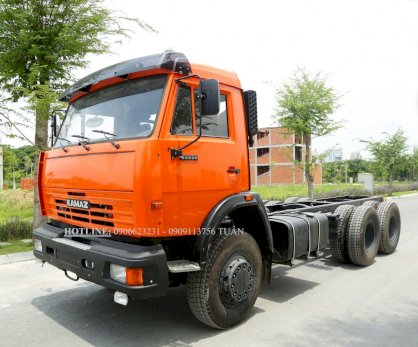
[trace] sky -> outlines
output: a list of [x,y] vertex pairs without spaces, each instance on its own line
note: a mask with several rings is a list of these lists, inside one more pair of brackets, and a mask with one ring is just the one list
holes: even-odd
[[348,159],[351,153],[362,150],[364,146],[357,139],[381,139],[383,132],[394,133],[399,127],[405,131],[410,146],[418,146],[418,0],[295,0],[257,1],[231,0],[199,2],[188,0],[177,1],[161,0],[145,1],[123,0],[116,1],[105,0],[105,6],[122,12],[126,15],[139,18],[156,29],[159,33],[149,33],[134,25],[126,25],[132,30],[131,37],[111,47],[114,53],[100,56],[88,56],[91,62],[87,69],[75,71],[75,77],[79,78],[108,65],[124,60],[172,49],[184,53],[191,62],[209,65],[236,72],[244,89],[257,90],[258,102],[259,128],[277,125],[274,114],[276,92],[297,68],[303,67],[314,74],[321,71],[328,76],[329,83],[342,97],[340,101],[342,105],[333,116],[335,120],[344,120],[344,127],[332,135],[314,140],[314,150],[319,154],[339,143],[343,151],[343,157]]

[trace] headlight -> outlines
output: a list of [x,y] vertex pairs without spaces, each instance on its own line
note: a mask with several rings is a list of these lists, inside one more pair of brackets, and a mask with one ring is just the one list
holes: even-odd
[[34,247],[35,251],[43,253],[41,252],[43,251],[42,248],[42,244],[41,240],[37,239],[34,239]]
[[110,267],[110,276],[112,279],[121,283],[126,283],[126,267],[114,264],[111,264]]

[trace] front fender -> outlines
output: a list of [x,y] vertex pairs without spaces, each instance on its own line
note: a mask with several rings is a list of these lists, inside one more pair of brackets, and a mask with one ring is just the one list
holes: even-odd
[[[273,245],[273,241],[271,229],[266,210],[259,194],[252,192],[246,192],[229,196],[220,201],[210,212],[205,219],[202,225],[202,231],[217,229],[224,217],[236,210],[249,208],[247,212],[254,215],[250,217],[259,218],[261,225],[260,224],[261,229],[253,230],[251,233],[257,241],[261,239],[266,242],[268,250],[272,253],[274,252]],[[198,235],[196,244],[198,253],[198,257],[200,265],[204,265],[206,262],[206,257],[213,239],[217,235],[210,232],[203,232]],[[248,200],[248,196],[252,196],[252,200]],[[254,235],[254,233],[259,233],[261,234]],[[258,213],[258,216],[253,214]]]

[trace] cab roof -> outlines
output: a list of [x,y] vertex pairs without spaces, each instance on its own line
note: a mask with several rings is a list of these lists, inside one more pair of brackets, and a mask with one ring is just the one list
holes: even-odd
[[174,72],[182,75],[195,74],[205,79],[214,78],[220,82],[234,87],[241,88],[239,80],[235,73],[207,66],[195,64],[191,65],[186,57],[183,53],[170,51],[133,59],[121,62],[99,70],[81,79],[68,88],[60,97],[60,101],[70,101],[77,91],[88,92],[92,86],[97,83],[111,78],[118,77],[127,78],[129,74],[155,69],[161,69],[170,72]]

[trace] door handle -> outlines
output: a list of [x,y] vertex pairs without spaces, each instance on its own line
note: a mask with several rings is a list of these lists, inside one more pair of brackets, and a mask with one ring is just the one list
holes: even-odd
[[233,167],[229,167],[231,168],[228,168],[227,172],[229,173],[233,173],[238,174],[240,173],[240,169],[237,169]]

